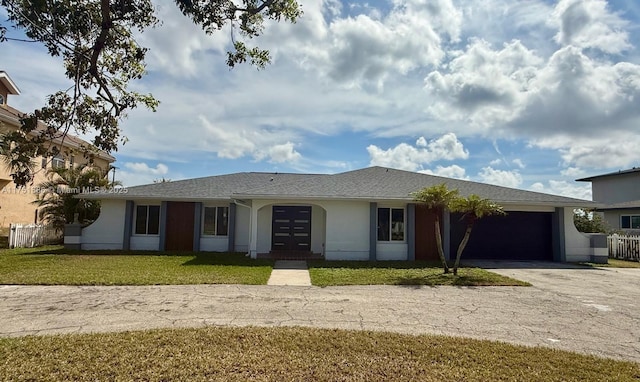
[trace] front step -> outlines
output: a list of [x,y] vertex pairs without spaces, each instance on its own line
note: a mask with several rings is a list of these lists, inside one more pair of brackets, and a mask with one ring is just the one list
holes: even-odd
[[259,253],[257,256],[258,259],[289,260],[324,260],[324,257],[319,253],[313,253],[309,251],[272,251],[268,253]]

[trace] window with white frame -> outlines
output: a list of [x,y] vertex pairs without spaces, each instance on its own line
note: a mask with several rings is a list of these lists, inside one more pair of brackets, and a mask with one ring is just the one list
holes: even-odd
[[405,241],[405,224],[404,217],[405,213],[403,208],[378,208],[377,226],[378,230],[377,239],[379,241]]
[[219,207],[205,206],[203,210],[203,235],[212,236],[228,236],[228,223],[229,207]]
[[62,154],[58,153],[60,154],[58,154],[52,158],[52,168],[56,169],[57,168],[64,168],[65,166],[65,160]]
[[640,229],[640,215],[621,215],[620,220],[621,218],[621,226],[620,224],[621,229]]
[[156,235],[159,233],[160,211],[160,206],[156,205],[136,205],[135,234],[140,235]]

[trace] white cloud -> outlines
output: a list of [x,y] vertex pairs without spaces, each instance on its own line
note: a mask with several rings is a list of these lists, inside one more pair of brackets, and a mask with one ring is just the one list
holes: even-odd
[[453,165],[444,167],[439,165],[433,170],[428,169],[417,171],[421,173],[440,176],[450,178],[460,179],[465,180],[469,180],[469,178],[466,174],[466,170],[458,165]]
[[272,163],[296,163],[302,159],[302,155],[294,149],[294,143],[288,141],[284,143],[277,143],[284,136],[277,130],[271,130],[266,128],[258,129],[237,129],[227,128],[213,124],[204,116],[200,114],[199,119],[204,129],[204,134],[200,137],[203,150],[216,153],[219,158],[237,159],[247,156],[251,156],[257,161],[261,161],[265,159]]
[[563,176],[575,178],[580,177],[585,175],[585,171],[577,167],[569,167],[561,171],[561,175]]
[[569,136],[558,138],[540,139],[535,141],[536,145],[543,148],[548,148],[557,149],[560,153],[565,165],[581,168],[592,168],[596,169],[609,168],[622,168],[637,164],[640,159],[640,153],[637,149],[640,145],[640,135],[631,133],[617,133],[609,136],[600,138],[578,137]]
[[509,171],[493,169],[493,168],[489,166],[487,167],[483,167],[478,175],[482,182],[506,187],[517,188],[522,184],[522,177],[518,170]]
[[631,48],[628,39],[628,35],[623,29],[628,23],[618,15],[609,11],[607,1],[603,0],[561,0],[553,11],[550,24],[560,29],[554,38],[556,42],[565,46],[571,45],[581,48],[596,48],[604,52],[616,54],[620,53]]
[[164,175],[168,173],[168,167],[162,163],[158,163],[155,168],[149,167],[147,163],[141,162],[129,162],[125,163],[124,167],[132,171],[137,173],[157,175]]
[[374,145],[366,147],[370,157],[370,166],[382,166],[414,171],[421,169],[424,164],[428,164],[440,160],[468,159],[469,153],[453,133],[448,133],[437,139],[432,140],[427,143],[423,136],[416,141],[416,147],[409,145],[405,143],[401,143],[390,149],[384,150]]
[[519,167],[520,169],[524,169],[526,167],[524,163],[523,163],[521,159],[517,158],[513,160],[512,159],[512,163]]
[[155,167],[150,167],[146,162],[126,162],[122,167],[116,170],[116,180],[122,182],[123,186],[132,186],[151,183],[155,180],[165,178],[169,178],[169,167],[162,163],[157,163]]
[[502,159],[496,158],[498,159],[495,159],[488,163],[492,166],[496,166],[502,163]]
[[578,185],[572,184],[566,181],[549,180],[546,185],[540,182],[537,182],[531,185],[530,190],[540,192],[587,200],[591,200],[592,196],[591,188],[590,184],[582,185]]
[[296,162],[300,161],[303,156],[294,149],[294,144],[290,142],[285,142],[287,143],[271,146],[273,147],[268,148],[267,153],[269,157],[269,161],[273,163]]

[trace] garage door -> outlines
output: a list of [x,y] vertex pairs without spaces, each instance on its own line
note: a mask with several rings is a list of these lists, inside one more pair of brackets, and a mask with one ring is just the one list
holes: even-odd
[[[552,213],[528,212],[510,212],[505,216],[491,216],[483,218],[477,221],[472,231],[470,239],[462,255],[462,259],[529,260],[553,261],[552,238]],[[455,259],[457,249],[466,229],[465,221],[460,221],[461,214],[451,214],[451,237],[450,258]]]

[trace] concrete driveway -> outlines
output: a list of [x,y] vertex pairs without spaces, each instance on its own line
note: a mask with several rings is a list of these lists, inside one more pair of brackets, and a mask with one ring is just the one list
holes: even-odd
[[208,285],[131,287],[127,286],[102,287],[42,286],[0,286],[0,336],[16,336],[36,334],[118,331],[168,327],[195,327],[207,325],[306,326],[353,329],[381,330],[415,334],[427,333],[452,335],[504,341],[535,346],[544,346],[640,362],[640,269],[549,268],[548,264],[520,263],[516,269],[513,264],[484,263],[494,271],[532,282],[534,287],[414,287],[380,286],[326,287]]

